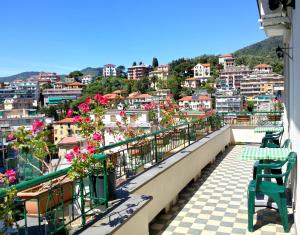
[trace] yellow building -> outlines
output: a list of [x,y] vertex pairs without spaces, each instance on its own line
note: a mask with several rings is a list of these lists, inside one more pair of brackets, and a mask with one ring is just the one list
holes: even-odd
[[60,141],[66,137],[80,136],[79,135],[79,129],[73,122],[73,118],[66,118],[64,119],[63,119],[54,123],[54,143],[55,145],[59,144]]

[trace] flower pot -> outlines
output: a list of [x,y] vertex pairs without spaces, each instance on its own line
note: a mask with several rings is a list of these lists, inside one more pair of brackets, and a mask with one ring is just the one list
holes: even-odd
[[[91,175],[90,178],[90,184],[89,184],[91,195],[94,199],[95,204],[96,203],[99,203],[104,197],[104,175],[94,173],[96,174]],[[116,195],[116,174],[113,170],[113,172],[109,172],[107,176],[107,187],[108,199],[111,200],[115,199]]]
[[150,142],[142,142],[144,143],[139,143],[131,145],[129,148],[130,155],[135,157],[138,156],[143,156],[149,154],[151,150],[151,147]]
[[280,121],[281,119],[281,115],[268,115],[267,118],[268,116],[268,121]]
[[238,115],[237,118],[237,122],[240,123],[249,123],[250,121],[250,116],[246,115]]
[[165,146],[169,144],[170,142],[170,134],[166,133],[167,134],[164,134],[157,136],[156,141],[157,141],[157,145],[160,146]]
[[[61,179],[57,179],[52,181],[52,188],[42,188],[46,185],[44,184],[36,186],[17,193],[17,196],[26,201],[25,202],[25,207],[27,211],[27,215],[32,216],[37,216],[43,214],[48,210],[56,207],[62,203],[62,198],[64,203],[65,202],[72,200],[73,192],[73,181],[66,178],[60,182]],[[38,210],[39,207],[39,212]]]

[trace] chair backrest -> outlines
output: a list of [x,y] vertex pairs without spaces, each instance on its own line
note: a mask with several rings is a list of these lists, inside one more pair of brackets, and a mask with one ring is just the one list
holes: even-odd
[[284,148],[290,148],[291,142],[291,140],[290,139],[286,139],[281,147]]
[[287,168],[285,174],[284,172],[285,177],[284,180],[284,184],[286,187],[288,180],[289,176],[296,162],[297,154],[294,152],[290,152],[289,156],[288,157]]

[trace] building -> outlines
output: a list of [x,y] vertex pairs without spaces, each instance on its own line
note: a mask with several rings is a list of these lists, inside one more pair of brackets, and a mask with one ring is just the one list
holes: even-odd
[[281,95],[284,89],[284,80],[283,76],[278,74],[272,73],[253,73],[253,74],[246,76],[244,76],[242,81],[240,83],[240,94],[244,96],[269,95],[277,94]]
[[169,75],[169,65],[167,64],[163,65],[159,65],[154,71],[149,72],[149,77],[150,79],[154,77],[158,78],[157,79],[157,80],[154,84],[152,81],[151,86],[152,87],[154,88],[157,89],[156,84],[157,86],[157,81],[162,80],[167,80],[167,79]]
[[129,68],[128,67],[128,71],[127,76],[128,80],[139,80],[143,78],[145,78],[149,76],[149,72],[151,71],[151,67],[147,66],[143,64],[141,65],[133,66]]
[[250,98],[246,100],[250,100],[254,102],[254,109],[258,111],[271,111],[272,107],[273,100],[274,100],[276,96],[274,95],[259,95],[252,98]]
[[60,75],[59,77],[56,73],[50,72],[42,72],[36,77],[32,79],[36,81],[37,81],[39,86],[39,88],[43,88],[44,86],[49,85],[56,82],[60,80]]
[[211,102],[211,98],[208,96],[185,96],[179,100],[179,106],[181,110],[208,110],[212,108]]
[[223,67],[225,69],[229,67],[234,67],[235,65],[235,59],[232,54],[225,54],[220,56],[219,57],[219,65],[220,63]]
[[48,106],[49,105],[56,105],[63,102],[70,101],[74,101],[78,99],[81,96],[82,92],[82,88],[69,88],[65,87],[67,88],[60,88],[56,89],[54,88],[50,89],[46,89],[42,92],[44,99],[43,98],[44,105]]
[[106,64],[105,66],[104,64],[103,71],[103,76],[106,77],[114,77],[119,76],[119,73],[116,67],[116,65],[112,64]]
[[74,118],[66,118],[59,121],[54,122],[53,126],[54,130],[54,143],[55,145],[59,143],[66,137],[79,137],[79,130],[76,124],[74,124],[73,119]]
[[39,99],[39,93],[40,95],[38,83],[35,81],[23,81],[19,80],[10,83],[5,86],[5,87],[0,89],[0,103],[3,103],[5,99],[18,99],[16,98],[23,99],[32,99],[36,101],[36,103]]
[[209,78],[210,76],[210,64],[208,63],[204,64],[200,64],[200,63],[195,66],[194,67],[193,69],[194,73],[194,77],[197,78]]
[[254,72],[259,73],[271,73],[273,72],[272,67],[271,65],[265,64],[259,64],[255,66],[254,71]]
[[193,78],[189,78],[185,79],[185,81],[183,85],[184,87],[189,88],[195,89],[200,88],[202,83],[206,81],[206,78],[199,78],[191,77]]
[[[283,99],[286,110],[284,120],[284,131],[285,129],[284,137],[290,139],[292,144],[292,150],[296,152],[299,157],[300,151],[300,114],[299,109],[300,91],[299,93],[300,85],[300,36],[300,6],[299,1],[279,1],[277,7],[275,3],[271,8],[270,5],[271,1],[263,0],[257,0],[261,25],[268,37],[277,36],[282,36],[284,48],[278,47],[277,54],[281,57],[283,57],[284,63],[284,70],[285,78]],[[291,185],[294,185],[294,199],[293,199],[295,211],[294,217],[295,219],[296,231],[299,232],[300,226],[300,189],[299,185],[300,181],[300,164],[297,165],[291,177]]]
[[245,75],[246,76],[247,76],[253,73],[253,70],[251,69],[247,66],[242,65],[240,66],[231,66],[221,70],[220,72],[219,81],[217,85],[217,89],[222,91],[231,90],[239,90],[240,88],[240,83]]
[[216,98],[216,111],[219,113],[234,112],[238,112],[242,111],[243,105],[243,100],[242,96],[238,95],[217,95]]
[[93,82],[94,81],[94,77],[90,75],[87,75],[83,76],[81,82],[83,83],[81,84],[87,85]]
[[129,106],[130,108],[135,109],[140,108],[145,105],[151,103],[154,97],[148,94],[142,94],[138,92],[134,92],[134,93],[129,94],[125,101]]

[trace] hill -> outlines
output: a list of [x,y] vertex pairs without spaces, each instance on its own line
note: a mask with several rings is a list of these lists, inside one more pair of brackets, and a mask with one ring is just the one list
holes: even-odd
[[243,64],[250,66],[251,68],[255,66],[256,64],[261,63],[265,63],[269,64],[273,66],[273,71],[277,73],[282,74],[283,72],[283,60],[278,58],[276,54],[276,48],[279,46],[283,47],[282,46],[282,37],[272,37],[246,47],[241,49],[237,50],[234,54],[236,58],[236,62],[238,65]]
[[[16,80],[25,80],[31,77],[32,76],[38,75],[41,72],[31,71],[29,72],[23,72],[15,75],[4,77],[0,77],[0,82],[10,82]],[[98,76],[102,74],[102,68],[97,68],[87,67],[87,68],[80,70],[83,74],[84,75]],[[62,78],[66,76],[65,75],[61,75]]]
[[16,80],[23,80],[27,79],[32,76],[38,75],[39,73],[40,72],[31,71],[29,72],[23,72],[15,75],[4,77],[0,77],[0,82],[10,82]]

